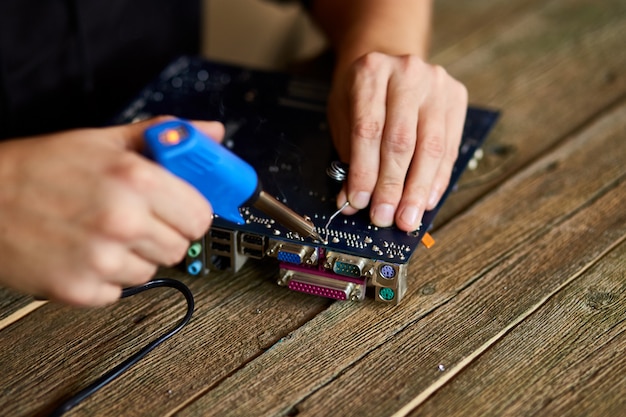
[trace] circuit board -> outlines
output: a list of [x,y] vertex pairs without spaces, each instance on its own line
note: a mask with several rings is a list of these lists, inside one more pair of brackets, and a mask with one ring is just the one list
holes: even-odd
[[350,167],[341,163],[333,147],[327,123],[325,103],[329,88],[324,82],[281,73],[253,70],[210,61],[196,57],[181,57],[170,65],[123,111],[115,122],[122,123],[162,114],[167,114],[187,119],[219,120],[225,124],[226,132],[223,144],[254,167],[265,191],[287,205],[296,212],[310,218],[321,235],[329,237],[326,242],[314,242],[286,229],[254,208],[244,207],[240,209],[246,224],[237,225],[219,217],[215,218],[211,229],[204,238],[191,245],[186,262],[191,275],[206,275],[213,269],[228,269],[236,272],[248,258],[276,258],[279,262],[278,282],[294,290],[337,299],[363,300],[366,287],[375,287],[376,300],[398,304],[406,290],[407,264],[466,166],[497,120],[498,111],[470,107],[468,111],[462,141],[449,186],[437,207],[425,213],[420,228],[408,234],[394,227],[380,228],[370,224],[367,209],[354,215],[330,217],[337,211],[335,198]]

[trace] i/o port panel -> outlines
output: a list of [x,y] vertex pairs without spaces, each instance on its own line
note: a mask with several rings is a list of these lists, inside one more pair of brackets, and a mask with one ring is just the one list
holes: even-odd
[[239,232],[235,230],[230,230],[216,227],[212,227],[205,236],[207,265],[210,270],[229,270],[234,272],[238,272],[244,264],[248,258],[237,250],[237,239]]

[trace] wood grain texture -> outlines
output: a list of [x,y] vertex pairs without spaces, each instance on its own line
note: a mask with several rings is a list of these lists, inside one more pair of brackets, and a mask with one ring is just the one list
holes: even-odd
[[[454,76],[467,86],[471,103],[503,110],[501,120],[483,148],[485,156],[477,170],[466,172],[461,179],[458,191],[448,200],[435,220],[436,225],[444,223],[521,168],[558,144],[604,109],[619,101],[626,92],[626,52],[623,46],[623,35],[626,31],[626,3],[619,0],[600,2],[592,0],[555,0],[538,4],[529,12],[520,14],[516,20],[508,19],[496,34],[487,30],[476,32],[433,57],[434,61],[442,65]],[[493,9],[507,7],[499,2]]]
[[582,276],[552,298],[548,302],[423,404],[412,412],[410,416],[432,416],[436,415],[457,416],[514,415],[557,416],[618,416],[626,410],[626,299],[626,244],[622,243]]
[[0,320],[0,330],[4,329],[4,328],[9,326],[18,321],[22,318],[34,311],[47,303],[47,301],[43,300],[36,301],[32,301],[27,303],[21,307],[17,309],[12,313],[1,319]]
[[431,49],[434,55],[445,52],[449,48],[468,38],[495,36],[507,26],[516,21],[520,15],[526,14],[543,1],[539,0],[513,0],[506,2],[501,2],[490,0],[475,0],[471,2],[461,2],[453,0],[437,0],[433,2],[434,7],[433,14],[433,33],[431,43]]
[[[297,294],[278,287],[268,278],[274,275],[273,268],[251,265],[235,278],[226,273],[203,279],[178,277],[189,285],[196,297],[196,310],[191,323],[175,337],[158,348],[133,369],[76,409],[76,415],[154,415],[176,406],[216,383],[297,327],[328,305],[329,300]],[[30,314],[2,332],[0,351],[8,353],[19,346],[19,353],[0,355],[0,365],[4,376],[0,391],[0,408],[12,416],[46,414],[64,398],[77,391],[129,356],[178,321],[184,312],[182,297],[173,290],[161,289],[137,295],[106,308],[82,310],[49,304]]]
[[[412,263],[409,293],[399,308],[368,301],[360,304],[337,303],[292,292],[274,285],[275,268],[255,261],[236,276],[215,273],[206,279],[194,279],[168,272],[188,283],[196,296],[197,310],[189,326],[142,361],[138,366],[77,408],[71,415],[296,415],[389,415],[438,382],[448,371],[487,344],[486,356],[508,341],[489,342],[522,316],[521,328],[534,317],[523,316],[571,278],[595,262],[603,269],[604,253],[624,237],[625,115],[624,103],[626,55],[623,50],[624,6],[617,0],[598,2],[574,0],[492,2],[481,0],[466,21],[455,25],[452,37],[438,41],[436,60],[469,86],[472,102],[504,109],[504,115],[486,147],[487,155],[478,171],[464,176],[462,187],[445,205],[437,224],[463,213],[436,233],[437,244],[431,251],[419,250]],[[2,330],[0,364],[4,376],[0,389],[0,409],[7,415],[40,415],[111,368],[179,319],[184,309],[182,297],[169,290],[154,290],[103,309],[79,310],[48,304]],[[611,348],[623,346],[623,336],[606,341],[606,356],[586,348],[602,373]],[[0,292],[2,314],[9,314],[27,300]],[[557,405],[579,400],[563,393],[553,405],[545,404],[539,409],[563,411]],[[461,368],[458,379],[487,367],[479,357],[475,365]],[[448,387],[445,383],[425,406],[437,409],[437,397]],[[589,391],[590,398],[602,400],[600,382]],[[444,10],[454,10],[454,2],[445,0]],[[587,372],[566,360],[574,372]]]
[[435,381],[439,377],[438,365],[453,366],[554,289],[626,235],[626,212],[622,209],[626,196],[626,166],[621,163],[626,147],[623,137],[626,108],[623,104],[509,181],[483,201],[439,231],[439,245],[420,260],[419,269],[414,268],[409,292],[400,309],[381,307],[369,302],[358,309],[336,303],[293,333],[291,338],[275,346],[182,411],[180,415],[202,415],[209,410],[219,415],[322,415],[389,415]]
[[29,304],[33,301],[32,297],[23,295],[11,290],[3,288],[0,288],[0,320],[4,320],[17,311],[23,308]]

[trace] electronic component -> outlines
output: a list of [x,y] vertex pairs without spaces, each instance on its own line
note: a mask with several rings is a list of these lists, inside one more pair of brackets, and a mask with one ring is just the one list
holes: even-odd
[[206,266],[204,243],[205,240],[204,237],[196,241],[192,242],[188,249],[186,259],[185,258],[186,269],[189,274],[194,276],[201,275],[205,275],[209,272]]
[[[339,162],[331,140],[324,108],[329,86],[324,82],[296,77],[281,73],[260,71],[221,64],[194,57],[181,57],[166,68],[157,79],[144,89],[115,122],[119,123],[142,119],[156,115],[168,114],[187,119],[219,120],[225,124],[226,132],[223,145],[253,167],[268,195],[309,219],[317,234],[328,238],[315,242],[283,225],[274,218],[251,206],[238,210],[242,220],[240,225],[221,216],[215,218],[211,229],[201,242],[193,242],[186,260],[188,270],[193,263],[191,273],[199,268],[198,276],[211,269],[226,269],[236,272],[248,257],[273,259],[278,265],[277,278],[282,284],[295,290],[341,299],[361,300],[365,287],[373,288],[375,300],[397,305],[407,291],[408,263],[421,241],[427,247],[435,243],[427,233],[441,206],[497,119],[498,113],[487,109],[469,108],[461,145],[448,188],[436,208],[425,213],[419,230],[409,234],[394,227],[380,228],[370,224],[367,209],[350,216],[340,215],[331,218],[337,211],[335,198],[350,168]],[[359,296],[350,295],[356,289],[360,290]],[[173,133],[171,139],[174,143],[177,139]],[[197,247],[202,251],[195,256]]]
[[272,247],[267,253],[268,256],[276,257],[279,261],[288,263],[313,265],[317,263],[318,257],[318,253],[317,248],[309,245],[305,245],[298,243],[294,243],[282,241],[272,240]]
[[285,282],[289,289],[310,294],[331,298],[338,300],[346,300],[357,301],[362,300],[365,294],[365,286],[324,277],[317,274],[299,272],[295,272],[290,270],[283,270],[284,278]]

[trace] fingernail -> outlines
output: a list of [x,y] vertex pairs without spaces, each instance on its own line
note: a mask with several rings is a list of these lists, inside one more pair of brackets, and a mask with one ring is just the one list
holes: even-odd
[[369,204],[370,198],[370,193],[361,191],[362,192],[357,192],[354,196],[350,201],[350,205],[355,208],[359,209],[363,209],[364,208]]
[[428,202],[429,208],[434,208],[437,204],[439,200],[439,193],[438,189],[433,189],[431,192]]
[[372,211],[372,219],[375,224],[382,227],[387,227],[392,225],[394,216],[394,207],[389,204],[380,204],[375,207]]
[[417,228],[416,224],[418,219],[419,209],[414,206],[408,206],[403,209],[400,217],[403,222],[411,226],[411,230],[415,230]]

